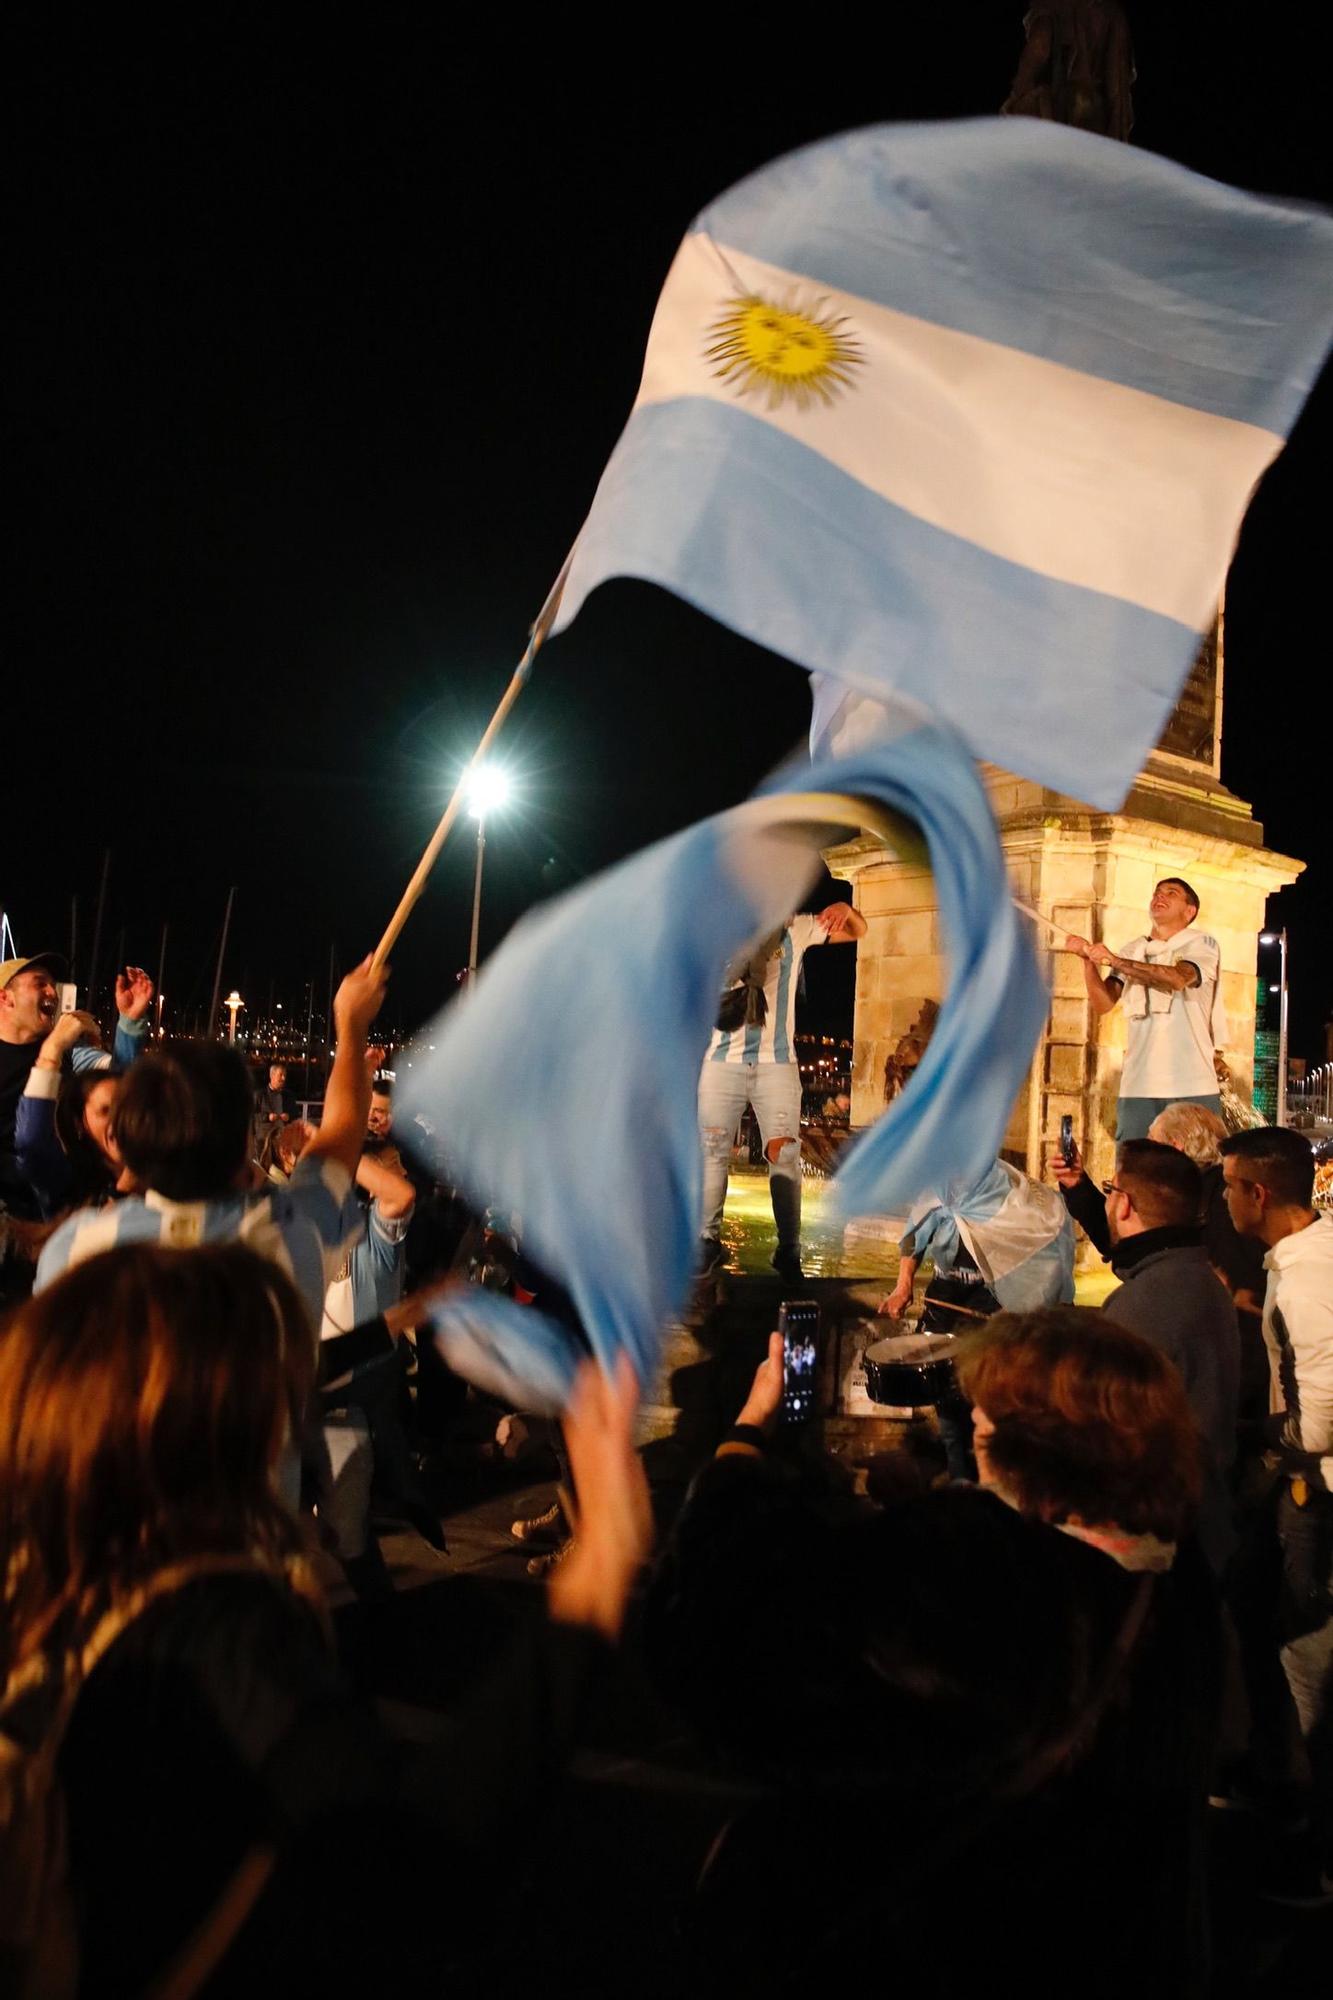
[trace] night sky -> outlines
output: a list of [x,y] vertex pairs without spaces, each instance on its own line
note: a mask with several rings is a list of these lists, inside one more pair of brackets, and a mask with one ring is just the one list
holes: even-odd
[[[865,122],[987,113],[1004,98],[1021,43],[1022,1],[912,10],[816,11],[784,27],[752,15],[610,13],[602,30],[536,37],[511,14],[491,40],[469,15],[379,8],[337,38],[324,17],[227,6],[142,34],[126,15],[55,38],[49,14],[7,25],[10,357],[4,380],[11,528],[4,664],[5,830],[0,891],[22,950],[67,946],[74,893],[85,978],[102,855],[112,850],[102,955],[155,964],[166,919],[168,1021],[206,1005],[227,889],[238,890],[225,978],[261,1010],[272,991],[289,1006],[375,942],[574,536],[634,396],[650,314],[676,245],[697,208],[741,175],[795,146]],[[507,739],[522,799],[488,837],[483,953],[532,901],[745,792],[805,731],[806,678],[647,585],[607,586],[543,658]],[[1293,1051],[1313,1052],[1333,995],[1327,904],[1327,454],[1333,411],[1328,375],[1246,520],[1229,592],[1224,780],[1255,805],[1270,844],[1312,865],[1270,912],[1292,928]],[[1138,61],[1135,142],[1242,186],[1328,199],[1326,83],[1289,33],[1223,27],[1227,9],[1154,3],[1130,6]],[[447,995],[466,953],[473,853],[470,830],[450,848],[397,953],[391,1019],[410,1026]],[[811,960],[815,1024],[838,1025],[850,963],[819,974]]]

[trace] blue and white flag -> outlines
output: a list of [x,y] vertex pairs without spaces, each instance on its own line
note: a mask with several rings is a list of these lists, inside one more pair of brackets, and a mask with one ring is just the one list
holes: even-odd
[[[924,836],[935,881],[951,976],[935,1034],[910,1089],[846,1152],[837,1182],[847,1214],[900,1206],[955,1172],[975,1179],[993,1160],[1048,1006],[1041,977],[1011,901],[993,816],[973,763],[959,737],[929,725],[778,778],[759,798],[672,837],[523,919],[466,994],[447,1007],[423,1039],[434,1047],[400,1086],[395,1129],[480,1208],[495,1204],[511,1215],[525,1252],[570,1294],[595,1355],[606,1365],[625,1350],[645,1383],[651,1378],[663,1328],[683,1304],[698,1246],[702,1178],[696,1092],[726,966],[737,951],[785,921],[816,879],[837,793],[888,811],[909,816]],[[475,1290],[446,1299],[434,1319],[445,1352],[462,1373],[533,1407],[559,1407],[579,1350],[563,1327],[498,1295]]]
[[917,1200],[908,1216],[908,1236],[903,1239],[918,1260],[929,1254],[939,1271],[951,1271],[961,1245],[965,1246],[990,1289],[1005,1310],[1026,1311],[1074,1300],[1074,1230],[1060,1194],[998,1159],[979,1179],[958,1176]]
[[554,630],[566,627],[597,583],[623,573],[659,583],[761,644],[872,696],[913,696],[961,731],[975,755],[1109,809],[1118,807],[1161,729],[1216,606],[1249,495],[1291,428],[1322,361],[1333,325],[1333,226],[1321,213],[1239,193],[1133,147],[1030,118],[872,128],[813,145],[759,171],[704,210],[681,246],[656,309],[640,392],[577,543]]

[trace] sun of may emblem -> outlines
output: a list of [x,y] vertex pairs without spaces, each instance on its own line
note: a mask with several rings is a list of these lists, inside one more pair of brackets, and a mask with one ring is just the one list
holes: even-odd
[[791,305],[779,307],[753,294],[732,299],[709,330],[705,356],[715,374],[743,395],[757,394],[771,411],[790,401],[802,410],[829,404],[854,383],[853,370],[864,363],[863,353],[844,318],[820,311],[821,299],[802,311]]

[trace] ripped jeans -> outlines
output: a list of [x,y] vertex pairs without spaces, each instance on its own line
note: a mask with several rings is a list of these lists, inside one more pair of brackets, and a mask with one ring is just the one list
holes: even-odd
[[802,1093],[799,1066],[794,1062],[723,1063],[705,1060],[701,1071],[698,1096],[699,1127],[703,1152],[703,1237],[716,1242],[720,1234],[732,1145],[747,1102],[753,1106],[768,1166],[770,1189],[779,1251],[799,1251],[801,1200],[800,1114]]

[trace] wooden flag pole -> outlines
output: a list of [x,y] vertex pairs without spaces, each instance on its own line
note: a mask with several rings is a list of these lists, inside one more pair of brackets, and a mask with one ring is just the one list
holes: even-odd
[[1062,942],[1068,934],[1065,928],[1042,916],[1038,910],[1024,903],[1016,898],[1012,898],[1014,907],[1057,936]]
[[443,814],[374,953],[371,968],[380,972],[421,894],[446,839],[458,815],[470,777],[500,731],[531,672],[532,665],[555,617],[573,556],[571,550],[533,626],[527,648],[479,744],[461,774]]

